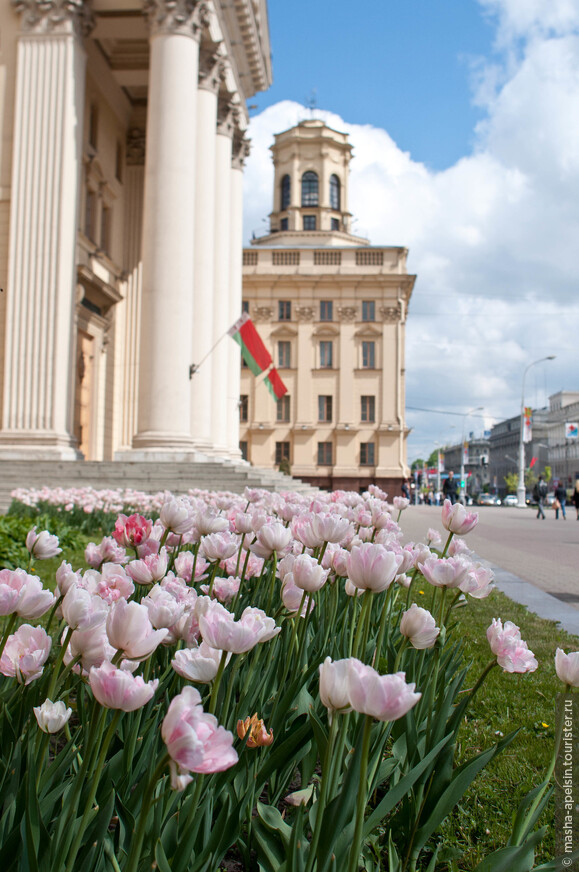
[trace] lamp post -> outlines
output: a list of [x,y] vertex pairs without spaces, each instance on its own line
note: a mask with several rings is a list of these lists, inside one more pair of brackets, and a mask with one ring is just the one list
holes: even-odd
[[[464,447],[466,431],[466,422],[469,416],[475,412],[482,411],[484,407],[477,407],[470,410],[464,415],[461,445],[461,461],[460,482],[459,501],[462,501],[465,496],[466,488],[465,474],[464,457]],[[463,488],[463,480],[465,484]]]
[[525,408],[524,403],[525,381],[528,370],[535,365],[548,360],[554,360],[556,355],[550,355],[531,362],[525,369],[523,375],[522,386],[520,422],[519,447],[519,480],[517,490],[517,508],[526,508],[526,490],[524,478],[525,470],[524,431],[524,426]]

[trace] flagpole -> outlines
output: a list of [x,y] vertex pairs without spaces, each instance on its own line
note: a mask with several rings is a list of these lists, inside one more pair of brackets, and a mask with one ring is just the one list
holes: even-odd
[[228,335],[229,331],[225,331],[219,338],[212,347],[207,353],[201,360],[199,364],[191,364],[189,368],[189,379],[191,380],[194,374],[198,372],[200,367],[205,361],[212,353],[225,336]]

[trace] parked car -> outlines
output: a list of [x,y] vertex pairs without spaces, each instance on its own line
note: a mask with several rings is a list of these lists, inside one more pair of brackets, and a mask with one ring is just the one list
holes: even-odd
[[478,497],[477,504],[483,506],[483,505],[496,506],[501,506],[501,500],[495,495],[487,493],[481,493]]
[[549,507],[553,507],[552,506],[555,500],[555,494],[553,493],[548,493],[546,497],[545,496],[544,504]]
[[517,495],[513,494],[507,494],[502,501],[503,506],[518,506],[518,499]]

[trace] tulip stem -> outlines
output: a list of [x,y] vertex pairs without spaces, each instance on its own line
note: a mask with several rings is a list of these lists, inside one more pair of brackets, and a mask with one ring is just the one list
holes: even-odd
[[229,651],[222,651],[221,658],[216,676],[213,685],[211,693],[209,709],[209,714],[214,714],[217,703],[217,698],[224,669],[227,661]]
[[126,868],[126,872],[136,872],[139,863],[141,850],[146,830],[147,820],[153,794],[159,779],[169,760],[169,755],[165,754],[158,763],[147,785],[138,817],[138,823],[134,839],[131,845]]
[[74,629],[69,627],[67,631],[66,636],[60,648],[55,662],[53,666],[51,678],[46,697],[52,701],[52,695],[55,689],[58,680],[60,669]]
[[333,757],[333,752],[337,730],[337,717],[335,712],[328,714],[331,718],[325,756],[323,765],[321,787],[317,806],[315,826],[309,851],[308,861],[306,867],[305,872],[312,872],[313,867],[315,860],[315,855],[319,841],[328,792],[328,787],[330,780],[330,770]]
[[454,535],[454,532],[450,531],[442,553],[441,555],[441,559],[445,557],[451,542]]
[[359,652],[363,658],[365,655],[365,645],[360,653],[360,644],[362,639],[367,637],[365,630],[372,604],[372,591],[366,589],[363,596],[362,610],[358,622],[356,630],[356,635],[354,641],[353,652],[352,656],[358,658]]
[[364,817],[367,795],[367,775],[372,719],[371,715],[366,715],[365,719],[361,755],[361,766],[359,780],[359,784],[356,807],[356,817],[354,834],[352,842],[348,872],[357,872],[358,868],[358,862],[362,839]]
[[378,668],[379,662],[388,615],[389,615],[389,606],[391,597],[392,585],[386,591],[381,617],[374,658],[375,667]]

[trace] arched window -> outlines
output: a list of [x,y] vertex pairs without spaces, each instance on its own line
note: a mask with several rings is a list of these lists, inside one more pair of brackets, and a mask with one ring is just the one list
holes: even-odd
[[290,176],[287,174],[283,176],[281,183],[281,210],[283,211],[288,209],[290,205]]
[[336,174],[332,174],[330,178],[330,205],[331,209],[336,210],[340,210],[340,181]]
[[319,186],[317,174],[311,171],[307,171],[302,178],[302,196],[301,200],[302,206],[318,206],[318,196]]

